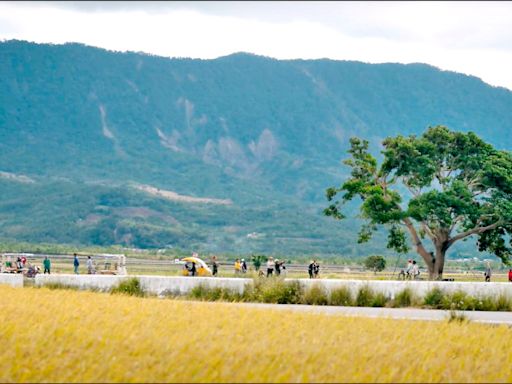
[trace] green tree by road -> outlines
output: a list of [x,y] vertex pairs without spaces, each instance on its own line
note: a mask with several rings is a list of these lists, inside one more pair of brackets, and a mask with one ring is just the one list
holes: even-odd
[[[361,199],[360,212],[362,218],[366,220],[359,233],[358,242],[367,242],[381,224],[389,230],[387,246],[401,252],[409,250],[406,237],[408,231],[413,247],[425,262],[431,279],[441,279],[447,250],[456,242],[474,236],[478,250],[493,253],[508,265],[512,251],[512,156],[510,152],[497,150],[473,133],[454,132],[443,126],[430,127],[419,137],[413,135],[406,137],[400,135],[383,140],[383,160],[379,166],[376,159],[368,150],[368,141],[357,138],[351,138],[350,158],[343,162],[351,168],[351,177],[339,187],[328,188],[326,192],[327,198],[331,203],[324,213],[336,219],[343,219],[342,205],[356,197]],[[338,193],[342,193],[341,199],[335,200]],[[429,240],[432,251],[425,240]]]

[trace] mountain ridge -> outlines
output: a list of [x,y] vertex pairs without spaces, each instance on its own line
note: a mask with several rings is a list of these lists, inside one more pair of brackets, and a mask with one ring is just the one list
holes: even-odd
[[[48,45],[9,40],[0,44],[0,171],[25,175],[39,182],[34,188],[45,196],[42,202],[34,200],[29,189],[0,177],[0,185],[6,197],[0,204],[0,237],[28,241],[73,241],[73,237],[62,226],[75,230],[77,243],[94,244],[121,241],[123,245],[151,247],[170,245],[216,251],[306,254],[317,253],[361,255],[370,252],[386,253],[381,237],[368,247],[355,245],[354,222],[336,223],[321,216],[326,187],[341,183],[348,171],[342,164],[349,137],[356,135],[369,139],[374,152],[378,152],[380,139],[393,134],[420,134],[427,126],[441,124],[462,131],[472,130],[501,149],[511,149],[512,91],[488,85],[476,77],[440,70],[427,64],[376,64],[337,60],[281,60],[241,52],[214,59],[169,58],[133,52],[115,52],[78,43]],[[122,187],[134,183],[197,198],[232,199],[233,207],[196,207],[188,219],[187,208],[155,201]],[[120,217],[120,213],[140,212],[121,207],[137,207],[165,211],[181,224],[174,227],[156,217]],[[296,232],[297,238],[310,237],[311,245],[279,240]],[[267,234],[259,243],[245,236],[254,232]],[[85,227],[82,220],[91,215],[102,219]],[[31,222],[23,217],[35,214],[40,215]],[[58,202],[68,200],[69,207]],[[113,236],[124,231],[126,236]]]

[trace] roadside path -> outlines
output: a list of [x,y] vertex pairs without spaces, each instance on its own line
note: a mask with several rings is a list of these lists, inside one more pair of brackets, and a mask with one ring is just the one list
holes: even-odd
[[[225,304],[251,308],[294,311],[301,312],[320,313],[332,315],[355,316],[359,316],[376,318],[380,317],[397,319],[444,321],[450,317],[450,310],[439,310],[408,308],[390,308],[356,307],[328,306],[299,305],[291,304],[241,303],[227,303]],[[458,314],[464,314],[467,319],[474,322],[494,324],[503,324],[512,325],[512,312],[484,311],[457,311]]]

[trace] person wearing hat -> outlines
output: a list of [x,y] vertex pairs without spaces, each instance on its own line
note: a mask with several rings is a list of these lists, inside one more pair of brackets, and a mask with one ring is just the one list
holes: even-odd
[[408,262],[407,267],[405,273],[406,271],[406,277],[407,279],[411,279],[412,275],[413,265],[412,259],[409,259]]

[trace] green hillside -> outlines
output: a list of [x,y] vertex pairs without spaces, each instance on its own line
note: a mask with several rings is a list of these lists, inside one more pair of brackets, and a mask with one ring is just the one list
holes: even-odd
[[[77,44],[51,45],[9,40],[0,44],[0,204],[0,239],[92,245],[116,244],[145,248],[168,246],[212,252],[259,252],[294,255],[324,254],[354,256],[384,251],[382,236],[366,246],[355,245],[355,222],[335,223],[320,214],[326,203],[324,192],[327,187],[341,182],[347,171],[341,165],[350,135],[369,137],[376,152],[380,140],[387,135],[421,133],[428,125],[444,124],[455,130],[473,131],[499,148],[511,149],[512,91],[487,85],[474,77],[439,70],[424,64],[379,64],[326,60],[279,60],[242,53],[211,60],[161,58],[141,53],[119,53]],[[178,201],[139,190],[142,185],[188,197]],[[231,204],[203,203],[193,198],[229,200]],[[472,247],[459,248],[459,252],[472,252]]]

